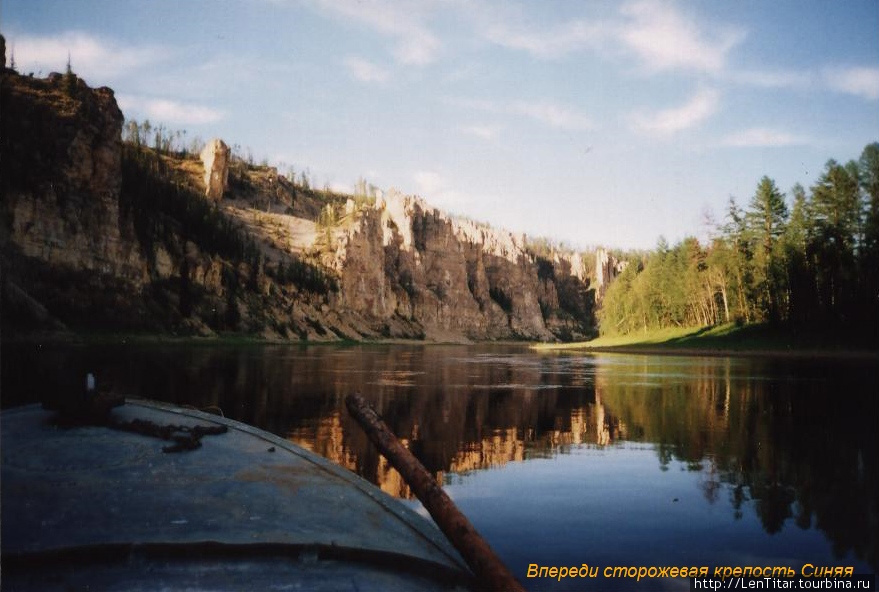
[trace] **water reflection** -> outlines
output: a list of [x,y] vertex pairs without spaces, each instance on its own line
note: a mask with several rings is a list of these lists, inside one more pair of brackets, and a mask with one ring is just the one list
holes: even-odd
[[[667,466],[672,459],[684,462],[690,470],[701,471],[700,486],[707,501],[714,503],[724,494],[738,518],[750,499],[766,533],[776,534],[786,527],[820,528],[831,541],[837,557],[850,551],[876,568],[879,525],[879,490],[877,486],[877,433],[876,364],[832,361],[818,361],[705,359],[673,361],[644,357],[602,366],[596,377],[596,392],[605,405],[625,421],[640,440],[655,443],[661,464]],[[647,385],[628,380],[650,377]]]
[[391,346],[313,347],[170,347],[6,348],[2,359],[3,406],[39,399],[40,393],[68,388],[89,370],[117,392],[201,407],[218,406],[229,416],[286,437],[366,477],[394,496],[412,497],[401,477],[379,456],[344,409],[344,396],[360,391],[439,480],[535,459],[551,459],[587,446],[612,452],[620,442],[650,443],[663,469],[681,464],[698,476],[698,489],[708,504],[724,505],[735,518],[753,511],[769,536],[788,528],[818,529],[826,535],[836,557],[851,552],[876,569],[879,522],[877,443],[876,363],[821,360],[697,358],[630,356],[536,355],[522,348],[447,346],[419,347]]

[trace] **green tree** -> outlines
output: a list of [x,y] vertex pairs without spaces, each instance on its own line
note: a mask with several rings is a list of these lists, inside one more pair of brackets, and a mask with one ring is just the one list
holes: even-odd
[[721,310],[726,310],[724,295],[725,288],[718,288],[715,275],[709,273],[709,254],[694,237],[688,237],[671,248],[662,237],[655,249],[641,261],[631,262],[609,287],[602,301],[599,318],[603,333],[625,333],[670,327],[709,325],[717,323],[721,317]]
[[734,198],[730,197],[728,204],[727,221],[723,228],[724,237],[729,246],[729,257],[735,306],[734,307],[736,319],[745,322],[752,322],[753,278],[751,262],[753,258],[752,244],[746,222],[745,214],[737,204]]
[[821,176],[808,192],[800,185],[793,186],[789,205],[771,178],[763,176],[744,211],[731,197],[724,225],[705,248],[695,238],[687,238],[672,247],[662,237],[653,251],[643,254],[607,288],[598,313],[602,334],[623,333],[682,325],[710,325],[733,318],[738,322],[787,321],[797,332],[806,326],[835,339],[862,339],[864,344],[876,345],[875,328],[879,313],[879,142],[866,146],[859,160],[842,165],[834,160],[828,161]]
[[715,322],[730,322],[731,299],[729,291],[730,279],[734,274],[734,256],[728,243],[721,237],[714,237],[706,255],[707,281],[716,304],[717,316]]
[[145,119],[140,127],[139,138],[138,145],[147,145],[150,134],[152,130],[152,126],[149,119]]
[[364,199],[368,196],[368,183],[363,177],[359,177],[355,183],[354,192],[354,197]]
[[782,240],[785,256],[787,283],[787,308],[786,319],[796,325],[803,325],[809,320],[810,312],[815,309],[816,297],[814,277],[814,270],[810,264],[808,254],[809,241],[808,236],[811,217],[809,199],[802,185],[797,184],[791,189],[792,203],[790,216]]
[[320,212],[316,223],[318,228],[325,229],[331,229],[337,222],[337,217],[335,208],[332,203],[328,203]]
[[65,73],[63,77],[63,87],[67,95],[72,97],[75,96],[77,88],[77,77],[72,68],[70,54],[68,51],[68,56]]
[[140,145],[139,125],[136,119],[127,119],[123,128],[123,139],[127,142],[137,145]]
[[851,320],[849,316],[853,293],[857,282],[857,272],[855,264],[855,253],[859,240],[861,224],[861,207],[857,177],[852,175],[851,167],[843,166],[831,159],[826,165],[824,172],[812,189],[808,238],[808,252],[816,271],[819,304],[824,320],[834,322]]
[[865,147],[859,159],[860,179],[861,187],[867,200],[866,207],[866,222],[865,227],[870,234],[868,239],[879,243],[879,142],[874,142]]
[[784,252],[778,243],[785,230],[788,214],[783,194],[778,190],[773,180],[765,175],[760,181],[756,191],[750,202],[745,218],[748,236],[752,242],[751,251],[753,253],[752,274],[758,310],[762,320],[778,321],[781,315],[782,305],[781,301],[786,297],[784,258]]
[[610,335],[621,334],[627,334],[637,329],[643,317],[640,310],[636,308],[636,299],[635,290],[633,285],[639,273],[641,265],[641,261],[632,261],[623,271],[609,286],[601,302],[601,306],[597,314],[601,333]]
[[863,291],[862,306],[864,320],[874,326],[879,319],[879,143],[875,142],[865,147],[859,159],[860,183],[864,200],[863,209],[864,213],[863,234],[863,240],[860,253],[860,273],[863,283]]

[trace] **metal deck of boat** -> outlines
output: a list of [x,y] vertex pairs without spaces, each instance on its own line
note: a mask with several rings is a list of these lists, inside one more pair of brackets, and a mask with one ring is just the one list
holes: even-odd
[[54,414],[35,405],[2,412],[2,499],[2,576],[4,589],[174,589],[442,590],[471,587],[472,577],[460,557],[431,523],[356,475],[280,438],[238,422],[195,411],[144,401],[130,401],[112,411],[121,420],[143,419],[159,424],[228,426],[228,433],[204,437],[200,449],[176,454],[162,453],[163,441],[143,435],[96,426],[59,428],[50,419]]

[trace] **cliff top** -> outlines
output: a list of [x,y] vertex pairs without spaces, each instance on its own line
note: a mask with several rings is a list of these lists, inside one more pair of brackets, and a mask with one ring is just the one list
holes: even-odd
[[25,318],[56,327],[55,319],[76,330],[139,330],[205,335],[227,332],[258,334],[267,338],[322,340],[394,338],[445,340],[584,338],[592,333],[593,294],[579,257],[554,248],[534,249],[526,237],[443,213],[420,198],[391,190],[384,195],[361,181],[350,195],[311,188],[307,178],[284,177],[273,167],[253,164],[216,143],[203,160],[201,147],[180,147],[181,133],[136,120],[125,123],[110,89],[90,89],[71,72],[39,80],[5,70],[2,93],[3,125],[4,200],[0,214],[3,221],[4,301]]

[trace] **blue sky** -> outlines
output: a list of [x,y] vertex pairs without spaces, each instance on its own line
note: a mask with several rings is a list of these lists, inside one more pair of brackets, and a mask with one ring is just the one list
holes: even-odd
[[74,70],[94,86],[112,86],[126,116],[187,130],[189,137],[220,137],[286,169],[308,170],[316,183],[350,191],[360,175],[380,187],[419,195],[438,207],[516,231],[563,240],[575,246],[652,247],[661,234],[673,243],[687,235],[704,236],[704,213],[721,220],[730,195],[746,204],[762,175],[770,175],[782,189],[814,183],[828,158],[856,159],[866,144],[879,139],[879,1],[871,0],[836,2],[804,0],[667,2],[655,0],[610,1],[380,0],[153,0],[4,0],[0,8],[0,25],[19,72],[41,74],[64,69],[69,51]]

